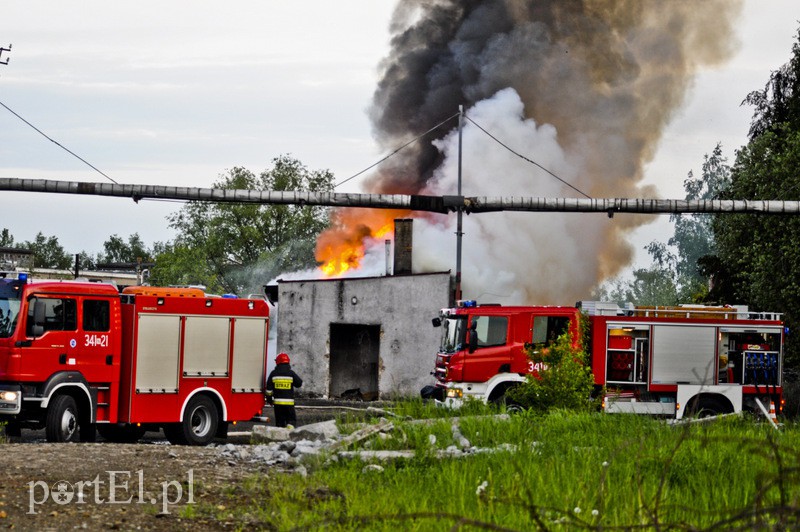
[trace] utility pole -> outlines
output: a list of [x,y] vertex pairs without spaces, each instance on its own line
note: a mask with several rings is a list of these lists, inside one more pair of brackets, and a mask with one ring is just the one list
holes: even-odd
[[[461,280],[462,238],[463,234],[463,209],[457,209],[457,227],[456,234],[457,238],[456,251],[455,295],[455,301],[462,299]],[[458,199],[462,197],[462,140],[463,118],[463,105],[459,105],[458,137],[457,194]]]

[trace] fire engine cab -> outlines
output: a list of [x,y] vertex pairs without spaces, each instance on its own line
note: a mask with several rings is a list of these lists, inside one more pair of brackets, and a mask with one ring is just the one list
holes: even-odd
[[127,287],[121,292],[112,284],[74,281],[34,281],[25,273],[0,273],[0,422],[6,422],[9,435],[23,428],[44,428],[48,441],[94,441],[96,432],[111,441],[136,441],[147,431],[162,428],[170,443],[204,445],[217,436],[226,436],[228,423],[260,417],[264,406],[264,378],[266,367],[269,312],[266,300],[208,296],[198,288]]
[[450,406],[458,406],[467,398],[499,402],[505,400],[505,392],[539,370],[524,352],[527,345],[545,346],[569,330],[575,340],[579,335],[579,320],[587,319],[589,327],[588,350],[596,388],[606,390],[604,408],[607,413],[641,413],[681,418],[688,414],[696,415],[731,413],[749,410],[766,412],[767,404],[782,405],[782,375],[784,327],[779,314],[750,312],[743,306],[620,307],[615,304],[587,301],[580,302],[574,307],[505,307],[497,305],[478,305],[472,301],[466,301],[451,309],[444,309],[434,323],[443,326],[442,340],[435,366],[436,387],[430,395]]

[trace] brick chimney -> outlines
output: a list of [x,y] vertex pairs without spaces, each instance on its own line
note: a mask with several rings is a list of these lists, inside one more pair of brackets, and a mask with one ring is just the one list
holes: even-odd
[[413,219],[394,219],[394,226],[395,243],[394,254],[394,275],[407,275],[412,273],[413,222]]

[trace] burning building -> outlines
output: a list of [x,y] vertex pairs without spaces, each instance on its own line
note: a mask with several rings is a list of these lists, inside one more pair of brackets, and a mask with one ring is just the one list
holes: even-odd
[[368,400],[373,399],[416,395],[422,387],[430,382],[430,373],[439,342],[439,331],[430,325],[439,310],[452,304],[452,285],[450,272],[412,274],[411,220],[398,220],[394,233],[395,239],[393,273],[382,276],[309,280],[278,280],[277,339],[278,349],[291,354],[293,367],[305,379],[301,393],[324,398],[356,397]]
[[[398,3],[391,22],[391,44],[370,109],[374,135],[382,150],[392,153],[363,186],[365,192],[386,194],[455,195],[460,181],[465,196],[616,197],[655,197],[654,188],[642,184],[646,164],[652,160],[664,129],[684,101],[699,68],[721,64],[735,51],[734,28],[743,0],[710,0],[703,2],[666,2],[659,0],[408,0]],[[621,272],[634,258],[628,238],[633,230],[652,219],[641,215],[490,213],[463,217],[463,229],[456,227],[454,215],[341,208],[332,215],[333,226],[318,239],[316,255],[324,274],[337,280],[279,282],[281,302],[278,339],[280,348],[299,354],[298,367],[309,375],[317,394],[335,396],[356,388],[369,395],[414,390],[426,377],[436,341],[426,322],[432,313],[450,303],[450,273],[417,275],[454,269],[454,232],[463,234],[462,285],[464,298],[515,304],[561,304],[586,298],[601,282]],[[352,272],[373,277],[393,218],[415,216],[413,276],[351,278]],[[460,106],[465,110],[463,128],[455,120]]]

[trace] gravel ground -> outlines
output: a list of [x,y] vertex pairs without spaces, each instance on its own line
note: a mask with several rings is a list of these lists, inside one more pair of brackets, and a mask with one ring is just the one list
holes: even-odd
[[224,528],[224,523],[205,523],[180,518],[184,505],[203,503],[214,504],[226,486],[251,473],[251,469],[243,465],[230,465],[214,447],[191,448],[155,443],[123,444],[100,443],[82,444],[13,443],[2,446],[3,464],[0,477],[3,487],[0,497],[0,527],[21,530],[111,529],[116,530],[207,530]]
[[[258,470],[253,464],[227,459],[221,451],[224,441],[205,447],[171,446],[160,433],[149,432],[138,444],[92,443],[58,444],[44,442],[43,432],[24,430],[20,442],[0,445],[2,460],[0,471],[0,529],[29,530],[212,530],[252,528],[258,524],[242,522],[231,514],[229,522],[185,517],[188,505],[211,505],[220,511],[230,499],[231,486]],[[315,405],[298,408],[298,426],[332,418],[342,410],[332,403]],[[252,424],[240,424],[232,428],[227,443],[247,445]],[[354,407],[365,406],[369,403],[351,404]]]

